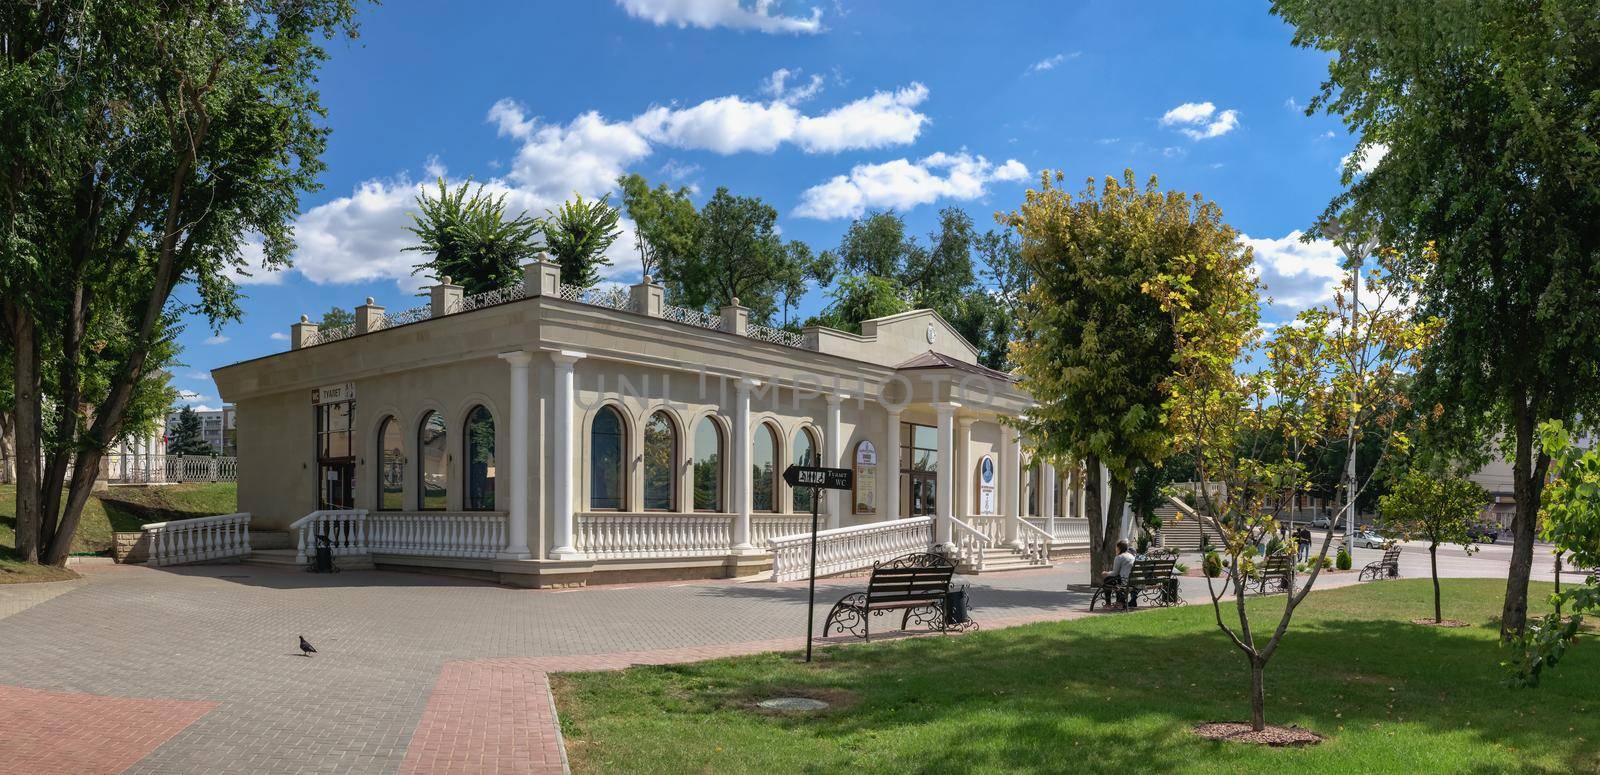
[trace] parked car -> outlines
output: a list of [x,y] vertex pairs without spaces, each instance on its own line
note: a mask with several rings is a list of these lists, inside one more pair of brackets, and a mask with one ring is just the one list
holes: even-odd
[[1311,523],[1311,527],[1317,529],[1330,529],[1332,524],[1330,515],[1319,515],[1314,517]]
[[1498,526],[1489,524],[1481,524],[1470,527],[1467,532],[1470,539],[1476,543],[1482,543],[1486,542],[1492,544],[1497,543],[1498,538],[1500,531]]
[[1359,530],[1352,537],[1352,545],[1358,548],[1384,548],[1390,543],[1390,539],[1376,532],[1368,530]]

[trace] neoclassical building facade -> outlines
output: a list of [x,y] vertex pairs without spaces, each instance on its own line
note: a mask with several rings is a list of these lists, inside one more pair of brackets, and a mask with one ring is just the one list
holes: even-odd
[[648,282],[607,293],[561,285],[556,264],[529,263],[521,286],[469,297],[448,280],[430,289],[429,305],[398,313],[363,304],[349,328],[323,331],[304,319],[293,325],[290,351],[218,368],[212,375],[248,433],[238,438],[239,504],[254,530],[289,530],[299,542],[320,532],[379,563],[448,569],[525,586],[567,585],[633,579],[740,575],[778,570],[780,539],[810,530],[811,493],[784,485],[783,468],[796,462],[854,469],[855,490],[825,492],[817,510],[839,568],[913,545],[959,552],[969,570],[1047,562],[1051,550],[1079,547],[1087,540],[1078,476],[1025,460],[1020,438],[1002,419],[1026,411],[1032,402],[1009,375],[979,366],[976,349],[932,310],[919,310],[865,322],[859,335],[815,326],[796,333],[756,326],[736,303],[712,315],[665,305],[661,288]]

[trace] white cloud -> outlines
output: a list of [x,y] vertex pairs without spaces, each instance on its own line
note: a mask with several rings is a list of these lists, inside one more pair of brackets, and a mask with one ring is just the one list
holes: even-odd
[[1293,96],[1285,99],[1284,106],[1289,111],[1303,113],[1305,106],[1299,103]]
[[801,83],[794,83],[789,79],[800,76],[801,71],[781,68],[772,73],[763,83],[761,91],[779,102],[794,104],[810,99],[820,93],[824,84],[824,77],[818,74],[812,74],[809,79]]
[[230,279],[240,285],[276,285],[281,283],[285,272],[283,268],[271,269],[265,268],[264,242],[259,234],[252,233],[246,235],[240,250],[245,267],[230,267],[227,273]]
[[1166,112],[1159,121],[1162,126],[1174,127],[1193,140],[1202,140],[1221,136],[1230,132],[1238,126],[1238,111],[1231,109],[1218,112],[1214,104],[1208,101],[1201,103],[1184,103]]
[[777,0],[631,0],[617,0],[619,4],[632,16],[660,25],[673,24],[680,27],[747,29],[768,33],[813,34],[823,31],[821,20],[822,10],[818,7],[811,7],[809,15],[785,15],[779,12]]
[[883,163],[857,165],[846,175],[837,176],[804,192],[794,214],[801,217],[829,219],[859,216],[869,209],[884,208],[907,209],[943,198],[971,200],[984,195],[990,182],[1019,181],[1028,177],[1028,169],[1014,158],[996,166],[982,156],[973,156],[965,152],[950,154],[939,152],[915,162],[903,158]]
[[1280,307],[1288,314],[1316,305],[1330,302],[1346,273],[1343,268],[1344,256],[1336,245],[1328,240],[1301,241],[1302,231],[1296,230],[1279,239],[1267,238],[1257,239],[1241,234],[1242,241],[1253,249],[1255,270],[1266,287],[1266,293],[1272,297],[1275,307]]
[[1069,54],[1059,53],[1030,65],[1024,74],[1029,74],[1051,70],[1071,59],[1075,59],[1082,54],[1076,51]]
[[269,334],[269,339],[276,341],[288,341],[290,337],[286,333],[279,331]]
[[1351,153],[1342,157],[1340,161],[1341,169],[1349,168],[1359,152],[1363,154],[1355,165],[1356,171],[1362,175],[1371,174],[1389,151],[1389,145],[1381,143],[1375,143],[1365,149],[1364,154],[1360,147]]
[[219,345],[227,343],[231,339],[227,335],[216,334],[209,337],[203,341],[203,344],[208,345]]
[[788,142],[809,153],[829,153],[850,150],[867,150],[914,142],[929,117],[914,109],[928,97],[928,88],[917,82],[906,87],[892,91],[881,91],[815,116],[806,116],[784,101],[754,102],[735,95],[711,99],[687,108],[653,107],[628,123],[641,137],[657,143],[685,149],[709,150],[724,155],[742,152],[769,153]]
[[185,379],[193,380],[210,381],[212,376],[209,373],[200,371],[195,371],[183,375]]

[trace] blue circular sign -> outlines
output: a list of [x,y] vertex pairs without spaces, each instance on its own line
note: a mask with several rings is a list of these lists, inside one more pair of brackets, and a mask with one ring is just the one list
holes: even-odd
[[985,484],[992,484],[994,480],[994,466],[992,458],[985,456],[982,461],[981,466],[981,481]]

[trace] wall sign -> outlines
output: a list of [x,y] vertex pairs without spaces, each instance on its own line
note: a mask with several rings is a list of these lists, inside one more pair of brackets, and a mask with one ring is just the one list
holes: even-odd
[[336,384],[313,388],[312,393],[312,404],[317,405],[353,401],[355,397],[354,382]]
[[876,513],[876,468],[878,461],[875,445],[869,440],[863,440],[857,444],[854,462],[855,478],[855,487],[853,497],[853,514]]
[[984,455],[981,459],[979,466],[979,495],[978,514],[986,516],[995,515],[997,506],[995,479],[995,464],[991,455]]
[[927,326],[926,331],[926,339],[929,344],[934,344],[937,338],[937,332],[934,324],[930,322]]

